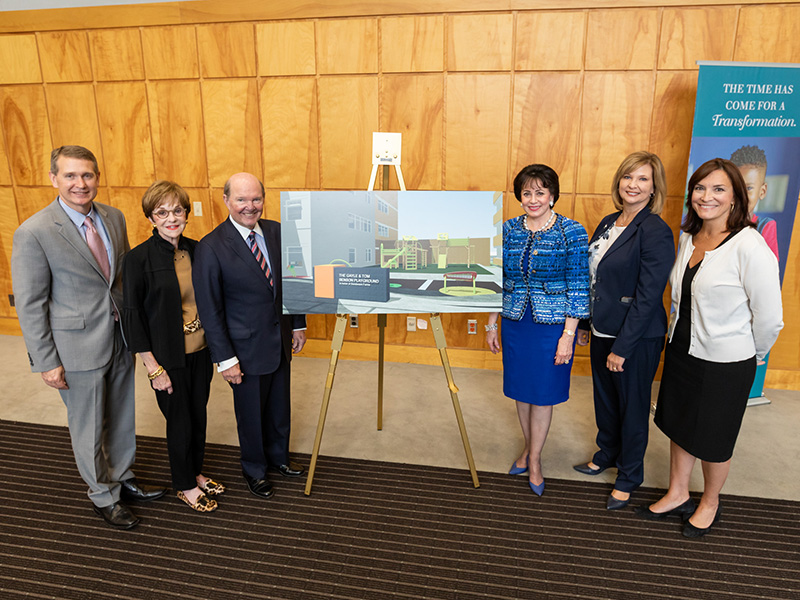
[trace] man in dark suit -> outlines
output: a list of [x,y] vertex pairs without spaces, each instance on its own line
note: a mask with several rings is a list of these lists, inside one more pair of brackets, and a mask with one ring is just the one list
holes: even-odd
[[290,410],[290,362],[292,352],[300,352],[305,342],[305,317],[301,315],[288,316],[282,315],[280,225],[276,221],[261,219],[264,203],[264,187],[256,177],[246,172],[231,176],[225,185],[223,198],[230,217],[201,240],[196,248],[193,269],[193,281],[200,320],[203,324],[212,358],[224,378],[232,386],[239,439],[243,474],[249,489],[255,495],[268,499],[274,493],[266,471],[274,470],[288,477],[300,477],[305,468],[289,462]]
[[119,310],[122,305],[121,264],[129,246],[124,216],[118,209],[95,202],[100,176],[96,158],[88,149],[78,146],[62,146],[51,153],[50,179],[59,192],[57,199],[25,221],[13,234],[12,275],[16,307],[32,370],[41,374],[45,384],[58,390],[67,409],[69,431],[78,469],[89,488],[88,494],[94,505],[94,510],[112,526],[129,529],[140,521],[121,500],[152,500],[163,496],[166,490],[139,486],[131,469],[135,454],[134,385],[132,358],[126,349],[119,321]]

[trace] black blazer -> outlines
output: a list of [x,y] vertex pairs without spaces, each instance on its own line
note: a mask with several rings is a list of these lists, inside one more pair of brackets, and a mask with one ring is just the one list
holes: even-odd
[[[167,370],[185,367],[185,335],[183,331],[183,318],[180,288],[174,265],[174,246],[162,238],[154,228],[153,236],[132,250],[126,256],[123,265],[123,305],[122,322],[129,350],[134,353],[151,351],[161,366]],[[187,251],[191,259],[198,241],[181,236],[178,248]]]
[[282,352],[291,361],[292,330],[305,327],[305,315],[282,315],[282,301],[280,223],[262,218],[259,223],[264,235],[273,276],[274,290],[270,286],[248,245],[230,221],[226,219],[200,241],[196,248],[193,269],[193,280],[199,316],[204,328],[213,361],[218,363],[236,356],[244,373],[254,375],[273,373],[278,369]]
[[[663,337],[667,330],[667,318],[663,303],[663,295],[675,257],[675,248],[673,234],[668,225],[658,216],[651,213],[649,208],[643,208],[609,248],[598,265],[592,302],[592,316],[590,320],[581,321],[580,328],[589,330],[590,324],[603,333],[616,336],[611,351],[624,358],[630,357],[640,339]],[[590,245],[610,227],[621,213],[617,212],[604,217],[592,236]]]

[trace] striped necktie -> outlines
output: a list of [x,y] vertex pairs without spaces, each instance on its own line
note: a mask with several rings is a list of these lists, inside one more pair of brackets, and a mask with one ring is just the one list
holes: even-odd
[[262,253],[256,242],[256,236],[255,232],[251,231],[248,237],[248,241],[251,251],[256,259],[261,268],[264,272],[270,286],[273,287],[273,280],[270,268],[267,263],[266,258]]

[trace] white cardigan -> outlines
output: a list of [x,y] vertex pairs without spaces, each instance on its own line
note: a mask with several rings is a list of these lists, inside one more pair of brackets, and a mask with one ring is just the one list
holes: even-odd
[[[706,360],[725,363],[744,360],[755,355],[760,360],[768,353],[783,326],[778,262],[761,235],[754,228],[746,227],[721,246],[706,253],[692,283],[690,355]],[[681,233],[677,258],[670,276],[672,307],[668,336],[671,342],[678,319],[683,277],[694,248],[691,234]]]

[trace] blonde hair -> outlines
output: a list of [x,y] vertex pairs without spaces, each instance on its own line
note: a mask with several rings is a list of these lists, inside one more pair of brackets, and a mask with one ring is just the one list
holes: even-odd
[[637,151],[627,156],[619,166],[614,177],[611,189],[612,199],[615,207],[620,210],[624,207],[619,192],[619,183],[623,176],[632,172],[646,164],[651,166],[653,173],[653,194],[648,204],[652,214],[659,215],[663,209],[666,197],[666,180],[664,167],[659,157],[655,154],[644,151]]

